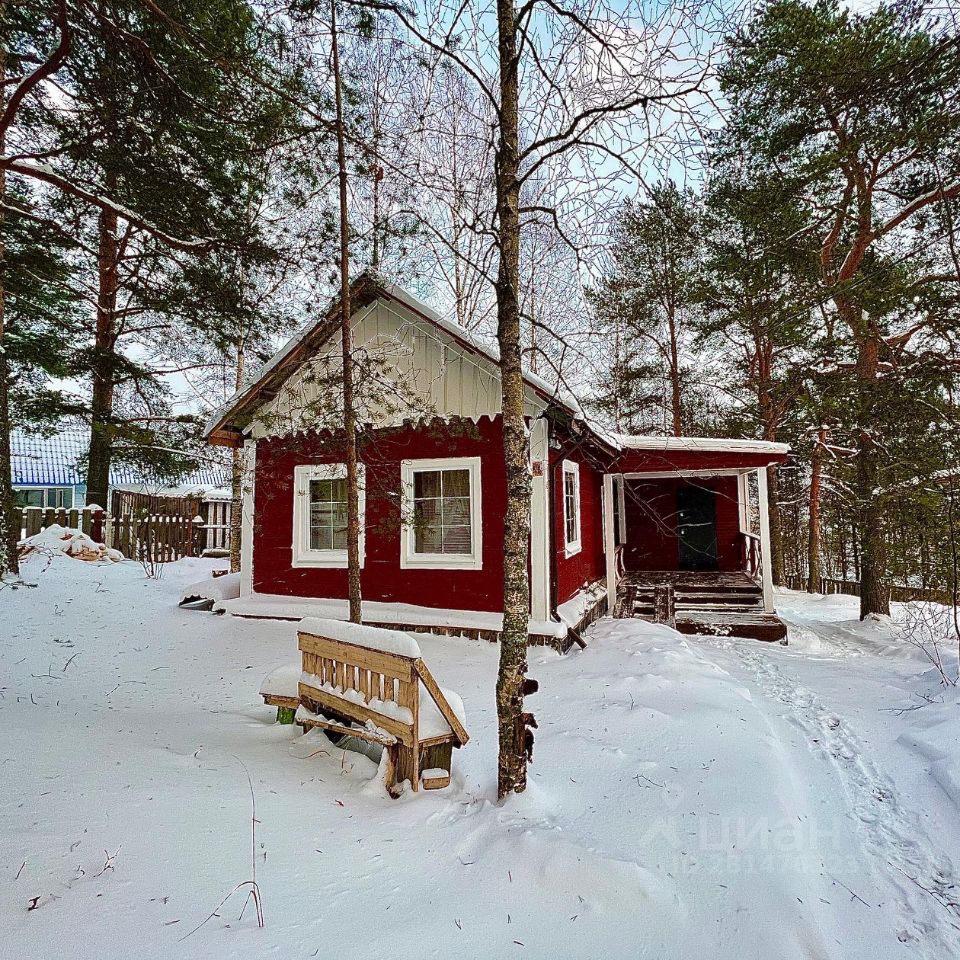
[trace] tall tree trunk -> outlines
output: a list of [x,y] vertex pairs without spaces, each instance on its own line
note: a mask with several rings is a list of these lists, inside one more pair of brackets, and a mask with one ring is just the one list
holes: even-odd
[[[779,423],[776,406],[771,391],[771,385],[773,381],[773,346],[766,338],[758,337],[756,341],[758,372],[758,399],[761,419],[763,424],[763,440],[776,443]],[[774,584],[782,585],[784,568],[782,523],[779,499],[779,486],[778,465],[772,465],[766,468],[768,485],[768,512],[769,518],[771,573]]]
[[347,538],[349,615],[352,622],[360,623],[362,618],[361,579],[359,542],[360,536],[357,444],[353,378],[350,280],[349,265],[348,178],[345,142],[345,134],[337,27],[336,0],[331,0],[331,48],[335,96],[338,174],[339,179],[340,257],[340,308],[343,409],[347,475]]
[[770,536],[771,573],[774,584],[782,586],[784,579],[783,525],[781,514],[779,494],[779,470],[778,465],[771,465],[766,468],[768,485],[768,505]]
[[889,598],[884,582],[886,558],[882,508],[879,493],[879,468],[877,448],[871,431],[878,377],[879,337],[872,320],[868,320],[867,330],[860,339],[857,364],[859,419],[857,442],[857,468],[856,479],[860,536],[860,619],[872,614],[889,615]]
[[670,307],[667,312],[668,322],[669,341],[672,421],[673,425],[673,435],[679,437],[683,435],[683,415],[678,338],[674,307]]
[[821,551],[821,505],[822,461],[826,440],[826,429],[821,427],[818,432],[817,440],[811,462],[811,476],[809,496],[808,551],[808,580],[807,587],[809,594],[821,593],[820,555]]
[[504,613],[496,694],[499,738],[498,797],[525,790],[527,761],[524,744],[523,701],[527,650],[529,611],[528,563],[530,491],[527,432],[524,417],[524,387],[521,363],[521,332],[519,303],[520,271],[518,68],[517,39],[514,0],[497,0],[500,110],[499,115],[499,142],[496,160],[496,187],[500,250],[496,290],[502,400],[503,445],[507,487],[507,504],[504,522]]
[[[245,449],[241,446],[232,449],[231,476],[230,556],[230,570],[235,573],[240,571],[241,565],[243,492],[245,465]],[[235,372],[235,388],[238,392],[243,387],[245,364],[245,346],[243,338],[237,341]]]
[[[6,191],[6,172],[0,168],[0,577],[19,573],[17,546],[20,532],[18,524],[14,523],[15,497],[12,484],[11,425],[9,406],[9,386],[10,368],[4,342],[5,332],[5,219],[3,204]],[[0,77],[6,78],[6,35],[0,37]],[[0,114],[6,105],[5,87],[0,87]],[[5,135],[0,130],[0,155],[5,154]],[[7,2],[0,3],[0,14],[6,15]]]
[[98,220],[98,294],[95,338],[92,363],[91,431],[88,458],[87,483],[87,503],[110,509],[107,502],[114,431],[113,418],[116,360],[116,316],[118,273],[118,219],[115,212],[102,210]]

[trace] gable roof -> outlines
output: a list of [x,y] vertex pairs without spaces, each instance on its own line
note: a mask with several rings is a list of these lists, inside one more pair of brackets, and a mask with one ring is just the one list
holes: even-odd
[[[63,430],[50,436],[15,430],[11,434],[11,447],[12,481],[15,486],[77,486],[85,483],[85,476],[81,468],[84,459],[88,453],[89,435],[77,430]],[[132,465],[121,463],[110,466],[109,485],[115,487],[155,484],[163,482]],[[226,469],[208,468],[194,471],[177,482],[177,487],[202,487],[206,489],[222,488],[229,483]]]
[[[257,378],[237,392],[208,421],[203,434],[211,444],[237,446],[242,440],[242,426],[263,403],[276,397],[286,380],[324,344],[333,336],[339,326],[339,298],[335,297],[324,314],[286,343],[261,370]],[[444,332],[463,350],[481,357],[495,365],[499,364],[498,352],[458,324],[443,317],[416,297],[372,271],[365,271],[351,284],[351,306],[354,312],[378,300],[397,303],[422,321]],[[524,379],[528,387],[544,400],[565,407],[570,413],[581,416],[579,408],[569,397],[562,396],[557,389],[535,374],[524,372]]]

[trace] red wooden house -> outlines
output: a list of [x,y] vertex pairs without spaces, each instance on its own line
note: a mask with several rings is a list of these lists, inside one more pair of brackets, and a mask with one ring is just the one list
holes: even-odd
[[[631,595],[630,614],[647,615],[647,593],[668,579],[675,584],[679,629],[782,637],[782,626],[773,615],[764,467],[785,458],[785,446],[759,442],[610,436],[588,424],[577,406],[534,375],[526,376],[526,401],[531,443],[530,640],[563,646],[570,632],[614,605],[619,592]],[[498,371],[495,355],[466,331],[376,275],[365,274],[353,284],[353,325],[360,419],[362,588],[365,622],[496,636],[501,624],[503,519],[506,500]],[[223,605],[237,615],[299,618],[307,614],[346,617],[345,468],[337,431],[339,342],[337,307],[276,354],[256,381],[239,392],[207,427],[209,442],[243,448],[246,457],[241,596]]]

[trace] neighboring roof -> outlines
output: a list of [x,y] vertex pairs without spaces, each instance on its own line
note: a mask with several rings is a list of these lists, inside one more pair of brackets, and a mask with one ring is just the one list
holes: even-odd
[[[339,298],[334,298],[325,313],[287,342],[262,369],[257,379],[238,391],[211,417],[205,428],[205,435],[211,443],[235,445],[241,432],[232,421],[241,420],[248,416],[265,401],[275,397],[288,377],[334,334],[339,323],[337,312]],[[481,356],[495,364],[500,363],[497,351],[454,321],[444,318],[425,303],[373,271],[366,271],[351,284],[351,306],[355,311],[379,299],[397,302],[415,315],[445,332],[463,348]],[[555,387],[533,373],[525,372],[524,379],[531,388],[543,398],[564,407],[573,414],[581,416],[579,406],[569,397],[561,395]]]
[[726,452],[770,454],[774,456],[786,455],[791,451],[788,444],[748,439],[707,438],[697,437],[661,437],[630,435],[615,435],[613,439],[621,449],[628,450],[660,451],[667,452],[680,451],[703,452]]
[[[66,430],[47,436],[14,430],[11,435],[12,482],[16,486],[75,486],[85,483],[85,477],[80,469],[89,447],[89,435],[78,430]],[[163,484],[162,480],[146,475],[135,467],[127,464],[118,464],[110,469],[110,485],[114,487],[128,487]],[[177,482],[177,487],[209,488],[228,486],[227,469],[207,468],[189,473]]]

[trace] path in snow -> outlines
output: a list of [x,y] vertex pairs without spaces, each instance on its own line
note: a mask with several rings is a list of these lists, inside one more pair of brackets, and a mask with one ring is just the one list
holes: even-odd
[[960,884],[949,857],[939,852],[927,835],[919,817],[899,795],[891,777],[874,761],[847,721],[829,708],[817,694],[790,676],[776,663],[786,655],[782,648],[761,646],[749,641],[720,639],[705,642],[724,655],[717,657],[718,666],[730,667],[734,657],[762,697],[777,704],[773,711],[802,731],[813,753],[828,762],[847,799],[850,818],[854,822],[873,873],[893,886],[897,893],[896,902],[898,937],[903,943],[915,943],[929,958],[941,958],[956,955],[960,925]]

